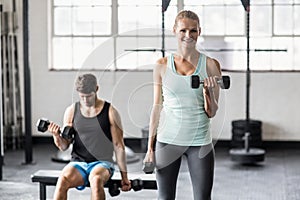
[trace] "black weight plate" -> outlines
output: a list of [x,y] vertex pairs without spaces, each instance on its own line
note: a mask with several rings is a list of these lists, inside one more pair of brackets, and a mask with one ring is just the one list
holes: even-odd
[[[261,141],[262,140],[261,136],[250,136],[249,139],[249,141]],[[244,141],[243,136],[241,136],[233,135],[232,138],[232,140],[237,141]]]
[[[246,131],[241,129],[232,129],[232,134],[235,135],[244,135]],[[249,131],[251,135],[261,135],[262,131],[259,129],[252,129]]]
[[[245,128],[246,126],[246,120],[235,120],[233,121],[232,122],[232,127],[237,128]],[[262,124],[262,122],[258,120],[251,120],[250,118],[249,123],[249,128],[260,128]]]
[[257,148],[250,148],[249,151],[246,151],[246,149],[242,149],[234,148],[236,149],[232,149],[229,151],[231,158],[232,161],[238,162],[242,164],[253,164],[255,163],[264,161],[265,154],[265,150]]

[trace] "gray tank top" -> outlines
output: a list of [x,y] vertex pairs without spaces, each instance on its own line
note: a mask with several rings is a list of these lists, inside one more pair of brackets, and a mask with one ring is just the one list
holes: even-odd
[[113,146],[111,136],[109,117],[109,111],[110,103],[106,102],[104,103],[104,107],[98,115],[94,117],[87,117],[83,116],[80,110],[80,103],[76,101],[75,106],[73,124],[74,128],[77,132],[74,137],[73,147],[72,154],[72,161],[79,161],[92,162],[101,160],[106,161],[113,162],[112,155],[113,157]]

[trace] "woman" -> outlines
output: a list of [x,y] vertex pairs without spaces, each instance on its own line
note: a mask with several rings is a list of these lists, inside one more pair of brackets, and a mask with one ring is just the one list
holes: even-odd
[[[176,37],[178,45],[177,52],[167,57],[162,58],[158,60],[153,73],[154,85],[154,99],[149,128],[149,133],[148,148],[144,162],[156,162],[156,175],[158,187],[158,199],[175,199],[176,195],[176,184],[182,156],[186,156],[192,183],[194,199],[208,200],[211,199],[211,192],[213,184],[214,172],[214,152],[210,130],[210,118],[214,117],[218,109],[219,87],[216,80],[221,76],[221,70],[218,61],[207,56],[199,52],[196,48],[197,40],[201,32],[199,17],[193,11],[183,10],[177,14],[173,30]],[[197,75],[205,82],[197,89],[191,88],[191,75]]]

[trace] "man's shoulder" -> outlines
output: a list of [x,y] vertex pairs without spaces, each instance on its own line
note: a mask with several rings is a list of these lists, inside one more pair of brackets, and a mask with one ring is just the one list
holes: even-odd
[[74,112],[76,104],[76,103],[77,102],[73,103],[66,108],[66,112],[72,112],[70,111]]

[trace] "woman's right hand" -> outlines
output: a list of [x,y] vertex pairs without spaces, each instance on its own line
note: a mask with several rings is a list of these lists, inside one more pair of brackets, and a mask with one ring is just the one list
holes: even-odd
[[155,161],[155,154],[153,150],[147,150],[145,157],[143,161],[143,163],[150,162],[154,163]]

